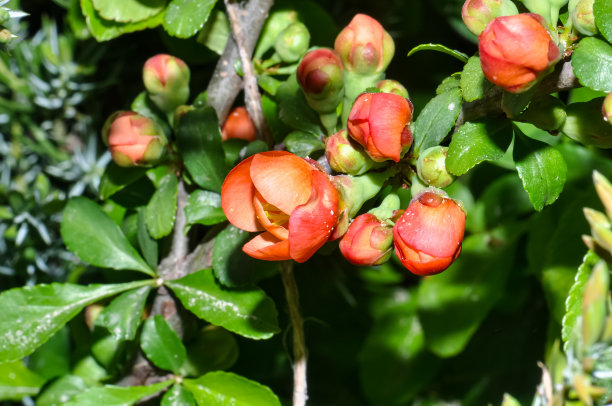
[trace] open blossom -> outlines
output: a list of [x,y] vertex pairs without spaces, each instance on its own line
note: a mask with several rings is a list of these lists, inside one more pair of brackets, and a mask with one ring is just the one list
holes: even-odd
[[413,138],[409,125],[412,116],[413,108],[412,104],[408,99],[392,93],[362,93],[356,100],[350,112],[347,125],[350,136],[364,147],[366,151],[374,161],[392,160],[398,162],[403,154],[410,148]]
[[374,214],[366,213],[355,218],[342,238],[339,245],[341,253],[351,263],[355,265],[378,265],[387,261],[392,252],[393,238],[392,226],[385,221],[381,221]]
[[263,231],[243,246],[243,251],[252,257],[265,260],[285,260],[292,259],[298,262],[305,262],[328,240],[338,220],[338,194],[326,174],[317,169],[306,160],[285,151],[268,151],[250,157],[238,164],[227,176],[221,189],[221,204],[226,217],[234,226],[250,232]]
[[465,225],[465,213],[455,201],[445,196],[444,192],[430,189],[426,189],[415,198],[394,226],[393,233],[396,254],[404,266],[413,273],[419,275],[431,275],[439,273],[446,269],[460,255]]
[[224,141],[228,139],[240,139],[248,141],[254,141],[256,137],[256,129],[245,107],[235,107],[229,114],[222,128],[222,140]]
[[546,23],[541,16],[531,13],[526,13],[496,18],[489,23],[486,28],[479,36],[479,50],[482,69],[487,79],[497,85],[512,93],[519,93],[528,89],[543,75],[547,74],[561,57],[561,52],[546,28]]

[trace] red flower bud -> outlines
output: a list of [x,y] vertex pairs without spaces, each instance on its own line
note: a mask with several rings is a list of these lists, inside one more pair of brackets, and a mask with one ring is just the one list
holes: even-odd
[[391,159],[398,162],[403,154],[410,148],[413,138],[409,125],[412,116],[413,108],[412,103],[407,99],[392,93],[362,93],[356,100],[350,112],[347,125],[350,136],[364,147],[372,159],[379,162]]
[[325,48],[321,48],[309,52],[304,56],[297,69],[297,79],[306,97],[308,104],[316,111],[320,113],[333,113],[342,100],[344,92],[343,71],[342,63],[336,52],[330,49]]
[[144,166],[156,163],[164,154],[167,141],[162,129],[151,119],[130,111],[125,112],[119,111],[110,116],[105,123],[103,130],[103,141],[109,146],[113,159],[117,165],[125,167],[136,166],[140,165]]
[[605,121],[612,125],[612,92],[610,92],[605,98],[603,103],[602,106],[602,112]]
[[360,175],[371,169],[374,164],[372,160],[359,145],[355,144],[348,136],[347,130],[341,130],[327,139],[325,151],[326,157],[332,169],[338,172],[346,173],[352,175]]
[[399,81],[389,79],[385,79],[378,82],[376,86],[381,92],[386,93],[392,93],[408,99],[409,95],[408,91]]
[[513,15],[518,13],[518,9],[511,0],[466,0],[462,8],[461,13],[462,18],[467,28],[476,35],[479,35],[485,28],[490,21],[497,17]]
[[393,229],[393,234],[396,254],[404,266],[413,273],[419,275],[431,275],[439,273],[448,268],[461,252],[461,244],[464,236],[465,214],[458,204],[440,191],[426,189],[416,197],[396,223]]
[[231,111],[224,124],[222,130],[222,140],[224,141],[228,139],[242,139],[248,141],[254,141],[256,137],[256,129],[245,107],[237,107]]
[[392,226],[385,221],[381,221],[373,214],[367,213],[356,217],[349,227],[339,244],[340,250],[344,257],[351,263],[355,265],[378,265],[387,261],[392,251],[391,247],[393,240]]
[[551,37],[546,27],[546,23],[541,16],[531,13],[524,13],[511,16],[495,18],[479,36],[479,50],[482,68],[485,75],[488,80],[510,92],[517,93],[523,92],[535,84],[538,79],[547,74],[561,57],[561,52]]
[[190,71],[186,64],[181,59],[165,54],[158,54],[148,59],[145,63],[143,69],[143,79],[144,85],[152,101],[163,111],[167,113],[173,112],[176,107],[186,103],[189,96],[189,89]]
[[345,67],[348,71],[352,71],[360,75],[369,75],[382,72],[386,69],[394,55],[395,47],[393,40],[378,21],[364,14],[357,14],[348,25],[340,33],[336,39],[334,47],[341,57]]
[[338,193],[331,183],[327,175],[316,169],[305,160],[285,151],[270,151],[257,154],[241,162],[227,176],[221,189],[221,202],[223,210],[228,219],[234,226],[250,232],[265,231],[243,245],[243,251],[252,257],[265,260],[282,260],[293,259],[298,262],[305,262],[328,240],[338,220]]

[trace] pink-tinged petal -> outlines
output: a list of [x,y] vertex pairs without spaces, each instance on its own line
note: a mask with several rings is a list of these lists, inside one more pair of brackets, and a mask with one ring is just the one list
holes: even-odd
[[245,244],[242,249],[248,255],[254,258],[263,260],[276,261],[287,260],[291,259],[289,252],[289,240],[281,240],[277,238],[269,232],[265,232],[258,235]]
[[371,113],[369,121],[373,142],[376,147],[383,155],[392,159],[396,162],[400,161],[402,146],[402,133],[409,121],[411,116],[410,105],[406,99],[398,95],[387,93],[376,93],[373,96],[370,108]]
[[399,259],[406,268],[416,275],[425,276],[434,275],[440,273],[449,267],[458,256],[461,251],[461,244],[457,249],[456,253],[452,256],[440,258],[433,257],[422,252],[416,251],[403,243],[399,237],[394,237],[395,252]]
[[114,146],[111,150],[112,155],[119,153],[127,156],[131,160],[134,165],[140,162],[144,156],[149,144],[155,138],[151,137],[146,137],[148,138],[147,142],[142,144],[126,145],[122,145]]
[[[270,207],[270,205],[265,202],[259,193],[256,193],[253,199],[253,206],[255,210],[258,221],[265,229],[276,237],[282,240],[288,239],[288,230],[286,228],[289,216],[274,207]],[[271,221],[266,212],[272,210],[273,212],[269,214],[281,220],[282,225]]]
[[298,206],[307,202],[311,192],[311,177],[312,167],[303,159],[293,154],[283,151],[270,151],[254,155],[250,169],[250,176],[256,189],[266,201],[282,210],[285,214],[290,214]]
[[243,161],[230,171],[225,180],[222,186],[221,193],[221,202],[223,210],[230,223],[239,228],[250,232],[261,231],[264,229],[258,222],[253,204],[253,198],[255,194],[255,189],[250,177],[250,169],[253,158],[250,157]]
[[298,262],[304,262],[312,256],[329,238],[338,220],[338,194],[326,175],[318,171],[312,171],[312,192],[310,198],[306,204],[299,206],[291,213],[289,221],[289,247],[291,257]]

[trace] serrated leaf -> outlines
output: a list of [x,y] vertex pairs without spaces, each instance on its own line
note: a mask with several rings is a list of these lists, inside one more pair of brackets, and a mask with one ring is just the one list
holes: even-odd
[[445,163],[448,171],[457,176],[463,175],[478,164],[484,161],[494,161],[502,158],[512,141],[512,127],[508,120],[486,119],[478,122],[468,122],[462,125],[453,135],[447,154]]
[[44,388],[44,390],[36,399],[36,406],[56,406],[65,404],[69,400],[76,395],[82,392],[88,388],[87,383],[80,377],[73,375],[65,375]]
[[92,0],[81,0],[81,9],[88,27],[93,36],[99,41],[107,41],[120,36],[123,34],[143,30],[149,28],[153,28],[161,24],[165,13],[161,12],[149,18],[136,22],[131,22],[125,23],[114,21],[106,20],[97,12],[92,3]]
[[178,374],[178,373],[186,358],[186,350],[179,336],[161,315],[156,315],[152,318],[147,319],[144,325],[140,339],[140,344],[143,351],[149,359],[158,367],[165,370],[169,370]]
[[156,240],[151,237],[147,228],[145,220],[146,210],[145,206],[137,209],[137,231],[136,238],[141,253],[146,261],[152,269],[157,269],[158,263],[158,244]]
[[23,397],[36,395],[39,391],[44,382],[43,378],[26,367],[21,360],[18,361],[0,364],[0,400],[21,400]]
[[134,182],[144,175],[146,171],[146,168],[137,167],[127,168],[120,167],[113,162],[110,162],[106,168],[100,180],[99,191],[99,195],[101,199],[106,199],[122,189],[126,186]]
[[245,337],[255,339],[267,339],[279,331],[276,308],[273,301],[260,288],[238,289],[226,289],[217,284],[214,278],[212,270],[205,269],[176,280],[169,281],[165,284],[171,289],[187,309],[191,311],[199,317],[213,324],[220,326]]
[[161,401],[161,406],[195,406],[196,404],[195,400],[191,392],[190,392],[183,386],[179,384],[175,384],[172,388],[165,393]]
[[127,290],[137,288],[151,283],[149,280],[128,283],[101,285],[97,284],[87,286],[55,283],[48,285],[38,285],[12,289],[0,294],[0,307],[4,311],[0,319],[0,362],[16,361],[30,354],[37,348],[43,344],[86,306],[103,298],[115,295]]
[[530,139],[523,134],[517,128],[514,149],[514,158],[519,177],[536,211],[540,211],[545,205],[552,204],[559,196],[563,189],[566,179],[567,167],[562,155],[556,148],[547,144]]
[[313,152],[323,150],[325,149],[325,145],[319,138],[319,137],[313,134],[296,131],[292,131],[285,139],[285,143],[288,151],[293,153],[301,157],[306,157],[312,154]]
[[107,386],[91,388],[80,393],[71,399],[65,406],[129,406],[134,404],[142,398],[154,395],[165,388],[171,385],[174,381],[169,380],[146,386],[138,386],[124,387],[107,385]]
[[164,20],[164,28],[170,35],[181,38],[188,38],[196,34],[202,28],[209,18],[211,11],[217,0],[172,0],[167,8]]
[[568,351],[570,347],[575,341],[579,340],[580,332],[580,327],[577,323],[582,311],[582,300],[585,286],[591,273],[593,266],[601,259],[594,253],[590,250],[585,256],[575,276],[574,282],[570,290],[565,303],[566,311],[562,321],[562,326],[561,335],[564,342],[564,350]]
[[597,91],[603,91],[608,92],[612,91],[612,45],[593,37],[582,38],[572,56],[571,63],[575,74],[582,85]]
[[174,226],[177,204],[178,182],[177,176],[172,173],[168,173],[162,180],[159,186],[155,192],[146,208],[145,215],[145,223],[150,234],[153,238],[158,239],[170,234]]
[[487,91],[493,87],[494,85],[486,79],[482,70],[479,56],[472,56],[467,62],[463,69],[460,80],[463,99],[469,102],[476,100],[481,99]]
[[456,88],[445,93],[438,95],[429,101],[417,118],[414,125],[414,138],[415,152],[417,153],[433,146],[439,145],[444,139],[452,128],[458,116],[460,110],[462,99],[460,89]]
[[186,346],[187,352],[187,357],[185,362],[181,371],[184,376],[199,376],[211,371],[224,370],[232,367],[238,358],[239,354],[239,347],[233,334],[226,330],[218,326],[208,325],[200,330],[195,341],[191,342]]
[[121,294],[102,310],[96,319],[95,325],[107,328],[110,333],[118,340],[132,340],[136,337],[137,330],[141,322],[145,303],[151,288],[147,285]]
[[92,0],[92,4],[96,10],[103,19],[126,23],[140,21],[146,19],[155,15],[162,11],[165,5],[167,0],[148,0],[144,1],[140,0]]
[[[437,86],[436,91],[436,95],[439,95],[460,87],[460,80],[453,75],[452,74],[451,76],[444,78],[441,83]],[[377,90],[379,89],[375,88],[373,88]]]
[[429,50],[441,52],[452,56],[464,63],[468,60],[468,56],[464,53],[456,50],[451,49],[441,44],[436,44],[430,43],[428,44],[421,44],[413,48],[408,52],[407,56],[410,56],[417,52],[425,50]]
[[219,371],[209,373],[197,379],[187,379],[183,381],[184,386],[192,392],[199,406],[224,406],[228,405],[239,406],[280,406],[281,404],[275,394],[267,387],[256,382],[232,373]]
[[593,13],[595,20],[596,25],[603,36],[610,42],[612,42],[612,0],[595,0],[593,6]]
[[220,192],[221,186],[229,170],[225,162],[224,154],[221,143],[221,133],[215,111],[211,106],[187,112],[181,119],[177,133],[177,143],[184,160],[184,164],[195,182],[204,189]]
[[84,197],[75,197],[70,200],[64,210],[61,225],[61,234],[66,246],[82,260],[96,266],[115,269],[127,269],[139,271],[154,277],[155,273],[147,264],[129,242],[117,224],[94,202]]
[[311,109],[307,103],[303,93],[297,82],[295,74],[293,74],[282,85],[278,87],[276,94],[276,100],[278,104],[278,116],[282,122],[294,129],[299,130],[319,136],[323,134],[319,116],[315,111]]
[[221,201],[220,194],[210,191],[196,190],[189,196],[187,204],[185,208],[186,221],[188,225],[196,224],[211,225],[225,221],[226,219],[225,215],[221,207]]

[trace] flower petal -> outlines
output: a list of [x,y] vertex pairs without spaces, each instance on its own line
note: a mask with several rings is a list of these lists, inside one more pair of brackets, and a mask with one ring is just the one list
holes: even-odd
[[387,93],[377,93],[373,95],[370,110],[371,114],[369,120],[370,128],[373,142],[376,147],[383,155],[392,159],[396,162],[400,161],[402,147],[401,143],[402,133],[411,118],[411,112],[410,107],[406,99],[398,95]]
[[291,259],[289,252],[289,240],[281,240],[277,238],[269,232],[265,232],[258,235],[245,244],[242,249],[246,254],[257,259],[274,261],[287,260]]
[[253,207],[253,198],[255,194],[255,189],[250,177],[250,169],[253,157],[250,157],[243,161],[230,171],[225,180],[222,186],[221,193],[221,202],[223,210],[230,223],[239,228],[251,232],[262,231],[263,227],[258,223],[255,211]]
[[[265,207],[266,203],[263,198],[259,193],[256,193],[253,200],[253,205],[259,222],[265,229],[276,237],[282,240],[286,240],[288,237],[288,231],[286,227],[289,216],[284,213],[275,213],[276,217],[280,218],[282,225],[271,221],[266,212],[266,209],[270,210],[269,204]],[[277,208],[273,207],[274,211],[279,211]]]

